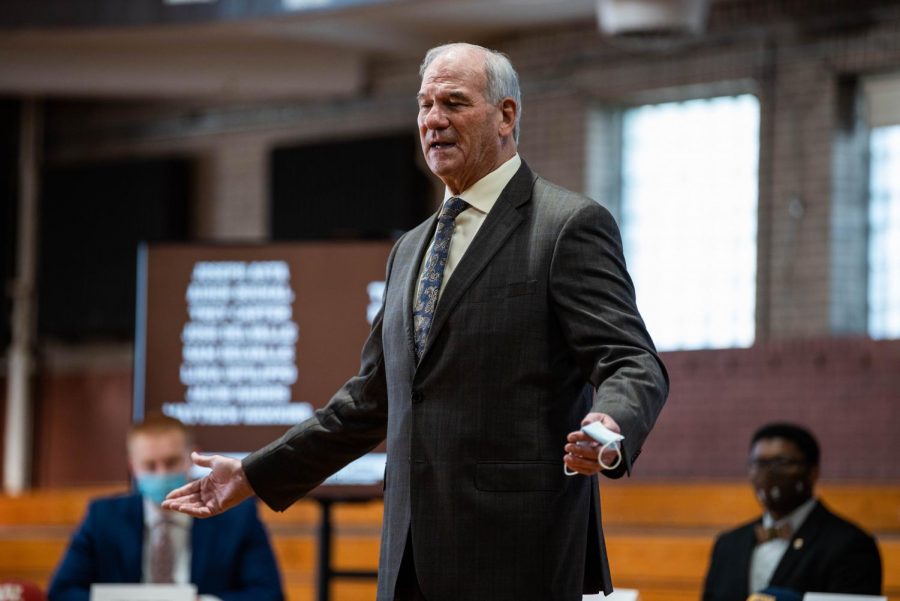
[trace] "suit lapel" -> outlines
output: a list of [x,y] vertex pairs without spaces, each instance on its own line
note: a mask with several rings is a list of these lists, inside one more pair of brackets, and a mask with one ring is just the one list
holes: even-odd
[[209,557],[214,556],[216,550],[209,545],[215,545],[216,537],[214,534],[214,529],[216,525],[216,520],[204,519],[191,519],[190,526],[191,555],[190,576],[191,582],[197,584],[201,582],[207,568],[207,562]]
[[[519,207],[531,199],[534,177],[524,161],[519,169],[504,189],[443,289],[428,336],[428,340],[422,355],[424,359],[448,317],[477,277],[488,264],[497,251],[504,245],[512,232],[524,220],[518,211]],[[412,302],[408,311],[411,315]]]
[[757,544],[755,532],[756,527],[763,522],[759,519],[746,528],[739,542],[738,552],[734,558],[734,566],[732,574],[734,575],[733,592],[739,594],[741,599],[745,597],[749,594],[750,581],[748,577],[750,573],[752,557]]
[[143,500],[141,496],[136,494],[128,498],[126,508],[126,518],[121,524],[115,523],[117,534],[123,542],[122,551],[122,560],[125,572],[125,582],[141,583],[143,568],[143,547],[145,530]]
[[788,548],[777,567],[771,580],[771,584],[776,586],[785,583],[787,578],[794,573],[796,564],[801,560],[808,549],[815,545],[815,539],[822,530],[823,524],[827,517],[827,512],[821,503],[817,501],[815,506],[793,537]]

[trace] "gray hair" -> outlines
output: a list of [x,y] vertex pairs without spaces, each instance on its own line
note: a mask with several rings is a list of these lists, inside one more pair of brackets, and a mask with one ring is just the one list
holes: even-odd
[[516,120],[513,132],[514,141],[518,142],[522,107],[521,92],[518,76],[508,57],[503,53],[476,45],[467,43],[451,43],[431,48],[426,54],[418,72],[421,78],[429,66],[437,57],[448,51],[456,49],[473,49],[480,50],[485,57],[486,96],[489,101],[498,105],[503,99],[508,97],[513,99],[517,105]]

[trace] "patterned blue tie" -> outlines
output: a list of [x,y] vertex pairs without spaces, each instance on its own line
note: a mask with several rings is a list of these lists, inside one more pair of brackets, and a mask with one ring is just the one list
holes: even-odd
[[439,216],[432,246],[426,259],[419,286],[420,290],[413,309],[416,358],[420,358],[425,347],[438,299],[448,255],[451,239],[455,226],[455,218],[470,205],[458,197],[452,197],[445,203]]

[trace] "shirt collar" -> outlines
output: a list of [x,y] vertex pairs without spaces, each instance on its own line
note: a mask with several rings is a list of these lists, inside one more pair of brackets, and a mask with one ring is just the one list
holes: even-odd
[[812,497],[802,504],[789,514],[780,520],[775,520],[767,511],[763,516],[762,524],[766,528],[770,528],[778,524],[785,523],[789,523],[794,532],[797,532],[814,507],[817,501],[815,497]]
[[142,497],[144,513],[144,526],[151,528],[161,521],[164,513],[170,523],[183,528],[187,528],[191,522],[191,516],[175,511],[168,511],[164,510],[156,504],[146,498]]
[[444,201],[454,196],[462,198],[472,207],[483,213],[487,214],[496,202],[503,190],[518,170],[522,162],[518,153],[493,171],[482,178],[470,187],[457,195],[453,194],[445,187]]

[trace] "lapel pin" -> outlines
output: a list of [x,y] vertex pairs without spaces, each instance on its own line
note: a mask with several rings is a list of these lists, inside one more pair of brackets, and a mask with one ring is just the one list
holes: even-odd
[[805,541],[801,538],[796,538],[793,542],[793,548],[796,550],[800,550],[803,546]]

